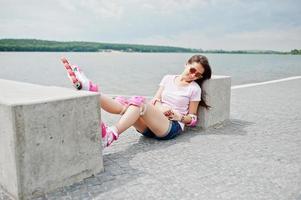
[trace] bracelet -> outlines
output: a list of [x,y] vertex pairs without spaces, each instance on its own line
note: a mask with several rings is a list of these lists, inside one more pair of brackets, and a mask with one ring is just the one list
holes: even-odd
[[189,114],[190,118],[191,116],[191,122],[188,124],[186,125],[189,126],[195,127],[197,124],[197,118],[198,120],[197,115],[193,114]]

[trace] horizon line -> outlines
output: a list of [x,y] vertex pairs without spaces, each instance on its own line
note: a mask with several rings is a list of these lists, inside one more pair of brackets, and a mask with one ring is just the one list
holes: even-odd
[[181,48],[194,50],[205,51],[217,51],[234,52],[238,51],[253,52],[271,52],[288,53],[292,50],[296,50],[295,49],[287,50],[278,50],[266,49],[262,50],[258,49],[233,49],[229,50],[221,49],[208,49],[196,48],[177,46],[173,46],[157,44],[153,44],[129,43],[108,42],[94,41],[75,40],[53,40],[47,39],[29,38],[0,38],[0,40],[36,40],[54,42],[78,42],[97,43],[113,44],[130,45],[134,45],[153,46],[164,47]]

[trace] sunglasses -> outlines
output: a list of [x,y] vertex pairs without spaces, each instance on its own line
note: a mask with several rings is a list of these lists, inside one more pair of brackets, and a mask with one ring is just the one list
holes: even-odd
[[196,68],[192,67],[191,68],[190,66],[189,71],[192,75],[193,73],[195,77],[200,78],[202,77],[202,73],[198,72]]

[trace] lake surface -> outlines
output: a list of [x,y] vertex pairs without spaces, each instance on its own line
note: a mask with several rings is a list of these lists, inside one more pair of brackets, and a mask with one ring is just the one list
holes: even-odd
[[[0,78],[20,81],[45,85],[50,85],[67,87],[71,87],[63,66],[60,61],[60,57],[65,56],[69,59],[71,63],[79,65],[88,77],[101,86],[101,90],[105,93],[111,94],[138,95],[145,95],[150,96],[154,94],[162,77],[166,74],[178,74],[182,72],[185,62],[194,54],[188,53],[90,53],[56,52],[54,53],[42,52],[0,52]],[[301,75],[301,56],[295,55],[266,55],[244,54],[203,54],[208,57],[214,75],[227,75],[232,77],[232,85],[237,85],[249,83],[259,82]]]

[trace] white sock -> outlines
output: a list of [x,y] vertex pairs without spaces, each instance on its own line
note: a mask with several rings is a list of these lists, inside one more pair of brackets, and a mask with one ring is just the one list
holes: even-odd
[[118,128],[116,126],[113,126],[109,127],[112,131],[116,138],[118,138],[119,134],[118,132],[119,132]]

